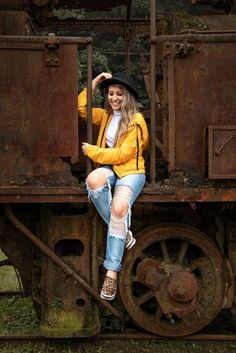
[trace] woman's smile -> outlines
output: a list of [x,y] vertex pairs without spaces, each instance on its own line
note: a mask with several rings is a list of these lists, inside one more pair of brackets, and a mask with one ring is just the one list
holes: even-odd
[[124,92],[122,88],[123,87],[117,86],[110,86],[108,90],[108,101],[112,108],[112,109],[116,111],[121,109],[121,107],[124,97]]

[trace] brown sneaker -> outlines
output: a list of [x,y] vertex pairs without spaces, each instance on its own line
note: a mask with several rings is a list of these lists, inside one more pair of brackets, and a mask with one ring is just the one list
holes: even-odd
[[104,281],[100,295],[101,298],[107,300],[113,300],[115,297],[117,289],[117,280],[106,276]]
[[125,248],[126,250],[130,250],[135,244],[136,243],[136,239],[133,236],[131,231],[129,229],[128,231],[125,243]]

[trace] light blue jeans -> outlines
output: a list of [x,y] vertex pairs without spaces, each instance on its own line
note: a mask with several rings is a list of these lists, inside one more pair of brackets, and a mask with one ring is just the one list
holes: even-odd
[[[95,206],[98,212],[108,226],[106,254],[106,258],[103,264],[106,269],[118,272],[121,270],[121,263],[124,251],[126,236],[131,223],[131,207],[143,188],[146,179],[145,174],[131,174],[121,178],[118,177],[110,166],[103,166],[95,170],[98,171],[102,171],[107,177],[107,184],[98,189],[94,190],[90,189],[87,184],[88,196]],[[113,196],[119,186],[127,186],[131,192],[129,196],[128,205],[128,211],[122,220],[125,225],[125,232],[121,230],[120,234],[115,233],[111,230],[115,229],[111,227],[111,208]]]

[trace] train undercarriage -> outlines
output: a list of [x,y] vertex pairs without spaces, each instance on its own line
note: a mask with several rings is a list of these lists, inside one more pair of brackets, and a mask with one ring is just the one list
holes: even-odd
[[[119,317],[120,327],[129,326],[132,321],[136,326],[158,335],[173,337],[188,335],[198,331],[207,326],[223,308],[230,308],[234,318],[235,287],[234,278],[236,230],[235,211],[229,204],[222,207],[217,204],[196,204],[193,210],[190,203],[174,204],[145,203],[139,202],[134,206],[132,229],[137,239],[136,247],[125,254],[122,270],[119,277],[119,296],[109,316]],[[37,205],[33,207],[28,205],[5,206],[6,215],[1,214],[1,228],[3,232],[0,242],[1,248],[18,271],[26,294],[31,294],[36,308],[41,314],[41,328],[43,335],[51,337],[83,337],[95,335],[99,332],[103,320],[98,305],[97,298],[104,275],[102,264],[104,259],[106,227],[96,215],[93,208],[86,203],[80,204],[65,204]],[[29,238],[28,232],[32,233],[33,238]],[[82,283],[78,280],[77,276],[82,277]],[[110,304],[104,308],[110,310]],[[41,248],[42,243],[47,249]],[[48,255],[48,249],[53,253]]]

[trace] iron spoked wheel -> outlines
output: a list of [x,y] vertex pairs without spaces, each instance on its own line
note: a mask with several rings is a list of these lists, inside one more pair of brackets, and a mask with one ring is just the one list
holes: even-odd
[[224,269],[223,260],[215,244],[205,234],[194,228],[178,224],[163,224],[145,229],[137,235],[137,244],[125,257],[122,271],[119,277],[119,290],[122,301],[131,318],[141,327],[155,334],[173,337],[188,335],[198,331],[208,325],[215,317],[222,308],[225,294],[226,285],[224,277]]

